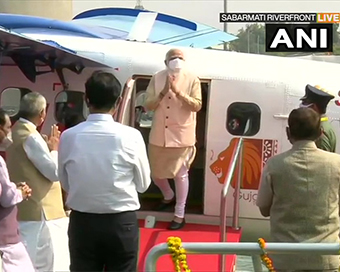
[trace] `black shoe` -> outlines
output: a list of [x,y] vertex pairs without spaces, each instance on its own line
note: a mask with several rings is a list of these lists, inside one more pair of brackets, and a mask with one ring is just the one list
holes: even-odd
[[182,219],[184,220],[180,223],[176,222],[177,221],[172,221],[169,226],[168,229],[171,230],[178,230],[184,227],[185,225],[185,219]]
[[164,200],[160,203],[161,204],[154,209],[156,211],[161,211],[166,210],[166,209],[171,207],[174,206],[175,202],[175,197],[169,202],[164,202]]

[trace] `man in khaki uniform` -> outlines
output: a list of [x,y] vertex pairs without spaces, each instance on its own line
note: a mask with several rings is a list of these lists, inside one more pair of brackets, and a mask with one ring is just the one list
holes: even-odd
[[18,207],[18,217],[20,232],[23,242],[27,249],[33,264],[38,272],[54,271],[54,255],[52,242],[49,230],[46,221],[56,220],[66,216],[63,207],[61,188],[58,178],[57,169],[59,134],[58,128],[53,126],[50,138],[46,142],[36,128],[42,124],[46,116],[46,101],[44,97],[37,93],[28,93],[22,99],[19,113],[21,117],[15,124],[12,129],[12,136],[13,144],[7,149],[7,164],[11,181],[15,183],[26,182],[32,189],[32,195],[30,199],[19,204]]
[[331,152],[336,152],[336,135],[328,118],[326,115],[327,106],[330,101],[334,99],[334,95],[328,92],[328,91],[317,86],[314,87],[308,84],[305,89],[305,96],[300,99],[302,101],[299,107],[309,107],[313,109],[320,114],[321,118],[321,123],[322,133],[320,137],[316,141],[317,147],[323,150]]
[[[339,201],[340,179],[340,155],[322,150],[317,148],[315,141],[321,134],[320,117],[315,111],[309,108],[300,108],[292,111],[288,118],[289,127],[287,131],[288,138],[293,145],[291,149],[269,159],[262,174],[262,179],[258,193],[257,204],[262,215],[266,217],[270,216],[272,242],[305,243],[339,243]],[[306,255],[272,255],[273,264],[276,271],[337,271],[339,267],[339,256],[324,256],[313,254]]]
[[176,202],[174,218],[168,229],[174,230],[182,228],[185,224],[184,215],[189,186],[188,171],[195,157],[196,129],[196,113],[201,109],[202,103],[200,82],[197,76],[191,74],[188,70],[184,68],[185,60],[183,52],[177,49],[172,49],[166,55],[165,61],[166,69],[155,74],[152,78],[147,89],[146,94],[145,107],[149,110],[154,111],[154,115],[149,140],[149,158],[152,178],[163,194],[164,199],[162,204],[158,209],[162,209],[175,201],[175,195],[169,184],[168,179],[174,179],[176,190]]

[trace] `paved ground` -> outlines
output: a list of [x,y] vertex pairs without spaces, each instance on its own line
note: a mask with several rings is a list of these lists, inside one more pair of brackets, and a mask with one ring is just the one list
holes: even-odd
[[[237,259],[236,272],[252,272],[254,271],[253,267],[252,260],[251,256],[238,256]],[[268,271],[265,266],[261,266],[263,267],[263,271]]]

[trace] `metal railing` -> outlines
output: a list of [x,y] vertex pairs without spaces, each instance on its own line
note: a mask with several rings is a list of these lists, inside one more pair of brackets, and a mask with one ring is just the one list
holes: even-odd
[[[182,245],[187,254],[227,254],[250,255],[253,257],[254,272],[263,272],[259,255],[263,253],[258,243],[183,243]],[[266,243],[266,252],[269,254],[305,254],[334,255],[339,255],[340,247],[339,243]],[[163,255],[169,254],[167,243],[162,243],[151,248],[146,257],[145,267],[144,272],[156,272],[156,261]]]
[[[234,203],[232,221],[232,227],[235,229],[239,229],[239,199],[240,189],[242,174],[242,163],[243,145],[244,139],[239,137],[237,144],[235,145],[229,166],[227,175],[221,192],[220,213],[220,242],[226,242],[227,220],[227,196],[234,174],[236,169],[238,168],[238,177],[237,181],[235,185],[234,199]],[[226,257],[222,254],[219,258],[219,272],[225,272]]]

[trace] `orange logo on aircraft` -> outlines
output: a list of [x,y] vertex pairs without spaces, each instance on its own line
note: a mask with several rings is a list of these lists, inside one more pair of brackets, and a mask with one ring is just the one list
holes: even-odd
[[[243,164],[241,184],[241,189],[256,190],[258,189],[260,183],[261,175],[262,170],[268,159],[277,153],[278,145],[278,140],[260,139],[244,139],[243,150]],[[229,166],[231,162],[231,157],[234,149],[237,143],[237,138],[233,138],[230,143],[228,147],[219,154],[217,158],[210,166],[211,171],[217,177],[218,181],[222,184],[225,182],[228,171]],[[234,189],[238,178],[239,172],[237,166],[233,177],[231,185]]]

